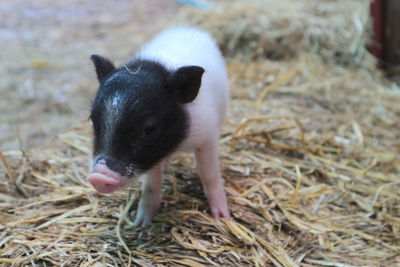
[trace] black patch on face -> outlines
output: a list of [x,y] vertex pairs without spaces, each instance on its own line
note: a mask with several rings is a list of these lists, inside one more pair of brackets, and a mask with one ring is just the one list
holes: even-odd
[[[98,60],[99,66],[94,59],[96,69],[102,69],[98,73],[100,84],[97,94],[93,103],[90,117],[93,123],[94,137],[94,158],[104,158],[108,167],[122,175],[130,175],[127,167],[133,165],[137,174],[149,169],[166,156],[175,150],[186,137],[189,126],[189,118],[182,103],[191,102],[196,96],[201,84],[201,77],[204,70],[200,67],[192,66],[184,67],[172,72],[168,71],[162,65],[155,62],[139,60],[131,62],[117,69],[111,67],[111,61]],[[110,72],[102,71],[107,68]]]

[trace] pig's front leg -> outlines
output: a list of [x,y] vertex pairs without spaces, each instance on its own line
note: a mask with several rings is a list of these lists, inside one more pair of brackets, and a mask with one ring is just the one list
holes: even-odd
[[196,154],[196,160],[197,170],[203,185],[204,191],[209,203],[213,217],[218,220],[220,216],[222,216],[229,221],[230,217],[229,210],[227,204],[225,192],[220,175],[219,171],[218,148],[218,142],[209,142],[196,149],[195,156]]
[[153,218],[157,212],[159,208],[161,199],[161,191],[162,185],[163,171],[168,163],[168,161],[162,161],[146,173],[142,178],[142,194],[139,203],[136,218],[134,224],[136,227],[140,226],[144,227],[150,224]]

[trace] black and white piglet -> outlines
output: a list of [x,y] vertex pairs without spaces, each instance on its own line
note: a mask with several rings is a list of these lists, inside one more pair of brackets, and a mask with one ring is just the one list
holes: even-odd
[[219,169],[218,148],[220,129],[224,119],[229,96],[227,75],[223,58],[216,44],[208,33],[193,28],[178,27],[165,30],[146,45],[126,64],[117,68],[107,59],[97,55],[92,56],[100,86],[93,102],[90,117],[93,123],[94,137],[93,159],[88,180],[99,193],[110,193],[129,184],[134,177],[143,176],[142,193],[135,222],[135,226],[144,226],[150,223],[159,208],[161,198],[162,176],[172,153],[176,151],[194,151],[198,173],[211,208],[212,215],[218,219],[221,215],[227,219],[230,217]]

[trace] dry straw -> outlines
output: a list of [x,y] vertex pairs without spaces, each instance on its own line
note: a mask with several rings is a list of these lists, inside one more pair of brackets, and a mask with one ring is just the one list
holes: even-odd
[[[278,46],[271,52],[286,58],[286,53],[293,55],[294,59],[275,62],[262,58],[263,52],[258,55],[258,61],[243,61],[237,57],[228,59],[232,99],[228,122],[221,140],[221,161],[232,220],[217,223],[210,217],[208,206],[193,168],[192,158],[186,155],[177,156],[165,177],[161,209],[150,227],[142,229],[131,226],[140,192],[137,187],[106,196],[99,195],[85,182],[90,146],[89,125],[82,124],[59,135],[58,141],[46,147],[23,153],[19,151],[3,151],[0,184],[0,263],[4,266],[229,266],[398,266],[400,262],[400,134],[399,124],[400,110],[400,93],[398,87],[382,79],[378,71],[372,69],[368,61],[364,61],[367,67],[348,68],[332,63],[338,60],[335,56],[307,51],[307,38],[300,36],[295,45],[303,47],[289,51]],[[273,9],[286,6],[287,12],[279,13],[282,25],[292,25],[290,20],[295,18],[299,24],[307,26],[310,20],[332,27],[321,30],[321,34],[329,39],[336,24],[346,26],[347,12],[340,13],[344,5],[360,18],[364,28],[366,21],[363,2],[351,1],[325,1],[320,5],[313,1],[270,1],[265,1],[264,11],[271,13]],[[234,8],[239,5],[236,0],[229,12],[238,12],[236,23],[255,23],[259,11],[252,17],[242,17],[242,11]],[[297,15],[296,8],[304,11],[311,2],[317,10],[324,9],[325,4],[331,8],[319,16],[311,11]],[[220,27],[221,19],[206,18],[209,28],[215,23],[214,32],[229,32],[228,28]],[[279,22],[279,17],[267,15],[257,19]],[[345,47],[339,43],[338,48],[331,42],[327,49],[332,52]],[[297,29],[288,26],[286,36],[296,35]],[[259,38],[271,39],[271,33],[261,31]],[[246,56],[247,52],[237,48],[234,53]],[[193,15],[204,11],[184,11]]]
[[366,52],[366,46],[371,27],[369,23],[369,0],[338,0],[334,1],[324,0],[302,0],[298,1],[286,0],[253,0],[243,1],[238,0],[234,1],[219,1],[210,9],[205,9],[201,11],[191,8],[187,8],[177,16],[173,23],[178,25],[185,24],[200,27],[212,33],[226,56],[238,56],[245,59],[265,58],[278,59],[291,59],[303,51],[318,53],[326,60],[353,66],[373,66],[374,62],[370,55]]

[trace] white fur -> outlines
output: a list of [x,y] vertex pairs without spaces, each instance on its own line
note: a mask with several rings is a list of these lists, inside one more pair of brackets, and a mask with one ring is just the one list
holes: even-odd
[[192,150],[199,146],[210,138],[215,139],[219,138],[221,124],[223,123],[229,95],[228,90],[228,81],[223,58],[216,44],[209,34],[203,31],[197,29],[185,27],[177,27],[166,30],[155,37],[151,42],[144,46],[141,50],[135,57],[138,58],[156,61],[162,64],[170,70],[174,70],[182,66],[195,65],[203,67],[205,70],[202,79],[201,87],[198,95],[194,101],[185,105],[189,113],[191,126],[188,137],[181,146],[180,149],[185,150]]
[[117,107],[121,99],[121,96],[118,92],[114,95],[112,103],[112,107],[115,108]]

